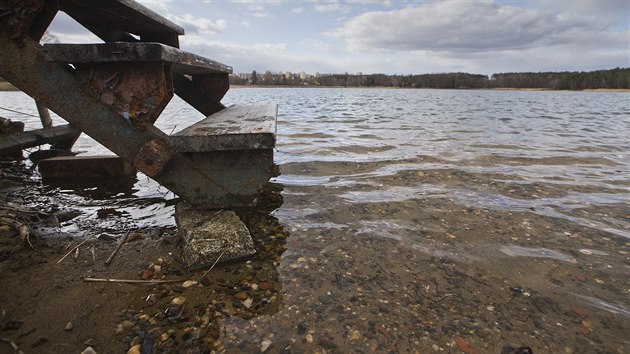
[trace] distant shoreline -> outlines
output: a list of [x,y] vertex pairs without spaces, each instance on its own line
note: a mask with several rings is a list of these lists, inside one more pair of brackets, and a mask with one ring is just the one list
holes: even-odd
[[237,85],[231,84],[230,87],[235,89],[242,88],[344,88],[353,89],[357,88],[364,89],[401,89],[420,90],[424,89],[447,90],[485,90],[508,91],[552,91],[583,92],[630,92],[630,89],[593,89],[571,90],[556,90],[545,88],[458,88],[439,88],[423,87],[419,88],[411,87],[374,86],[328,86],[300,85]]
[[[594,89],[572,90],[554,90],[546,88],[463,88],[459,89],[447,88],[424,88],[402,87],[380,86],[323,86],[301,85],[230,85],[230,88],[238,89],[239,88],[346,88],[377,89],[415,89],[413,90],[424,89],[451,90],[486,90],[509,91],[550,91],[589,92],[630,92],[630,89]],[[20,91],[20,90],[7,81],[0,81],[0,92],[5,91]]]

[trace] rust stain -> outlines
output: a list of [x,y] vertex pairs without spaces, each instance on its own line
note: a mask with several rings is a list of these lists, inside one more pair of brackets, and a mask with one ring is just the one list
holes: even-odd
[[158,176],[164,169],[167,163],[173,158],[174,154],[170,149],[167,142],[163,139],[157,138],[159,139],[154,139],[144,144],[139,150],[134,159],[133,164],[139,170],[151,177]]
[[3,3],[2,9],[0,9],[1,15],[1,22],[0,26],[7,37],[15,41],[19,46],[23,46],[23,39],[28,33],[33,21],[37,15],[45,6],[44,0],[10,0]]
[[99,63],[97,64],[77,65],[77,75],[85,89],[102,102],[112,108],[119,114],[128,119],[134,128],[142,131],[155,122],[162,111],[173,96],[173,91],[163,64],[111,63]]

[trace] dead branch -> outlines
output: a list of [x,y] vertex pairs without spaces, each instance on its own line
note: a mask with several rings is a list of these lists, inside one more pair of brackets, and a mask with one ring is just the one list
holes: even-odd
[[159,280],[142,280],[126,279],[104,278],[93,278],[85,277],[82,279],[86,282],[103,282],[118,283],[141,284],[149,285],[153,284],[166,283],[182,282],[184,279]]
[[83,241],[74,247],[67,253],[58,261],[57,260],[57,264],[61,263],[62,261],[78,248],[86,242],[92,238],[94,237],[92,236],[90,237],[88,237]]
[[114,257],[118,252],[129,236],[131,232],[132,231],[128,231],[125,235],[121,241],[114,249],[110,255],[105,262],[106,265],[110,264]]

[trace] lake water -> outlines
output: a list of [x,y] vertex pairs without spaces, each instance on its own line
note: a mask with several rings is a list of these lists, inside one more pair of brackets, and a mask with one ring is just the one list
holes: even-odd
[[[630,93],[448,90],[232,88],[222,102],[226,104],[268,101],[279,103],[278,138],[275,159],[283,174],[271,181],[282,190],[283,204],[271,214],[290,231],[280,260],[274,263],[282,299],[274,312],[247,321],[233,317],[223,324],[224,335],[243,348],[255,348],[265,340],[310,352],[315,344],[328,351],[454,351],[464,340],[481,352],[498,352],[503,344],[529,345],[541,352],[624,352],[630,348],[630,255]],[[174,225],[169,192],[141,175],[124,191],[96,197],[94,187],[82,190],[50,187],[66,205],[83,210],[85,223],[63,225],[65,232],[80,231],[80,227],[110,228],[115,226],[94,216],[97,209],[108,206],[129,211],[130,216],[115,222],[137,227]],[[174,99],[156,125],[169,134],[204,118],[180,100]],[[0,93],[0,106],[36,115],[33,101],[19,92]],[[74,148],[94,154],[106,151],[84,136]],[[2,117],[31,121],[30,128],[37,128],[38,120],[2,110]]]

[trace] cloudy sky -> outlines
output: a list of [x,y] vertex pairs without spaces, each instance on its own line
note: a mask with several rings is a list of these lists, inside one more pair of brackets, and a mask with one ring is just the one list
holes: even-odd
[[[267,70],[315,73],[361,72],[368,73],[408,74],[458,71],[485,74],[520,71],[538,71],[591,70],[630,66],[630,0],[462,0],[427,1],[397,0],[284,0],[140,0],[142,4],[185,28],[187,34],[180,38],[181,48],[233,66],[235,73]],[[62,14],[57,16],[50,31],[64,42],[89,42],[95,39],[67,16]]]

